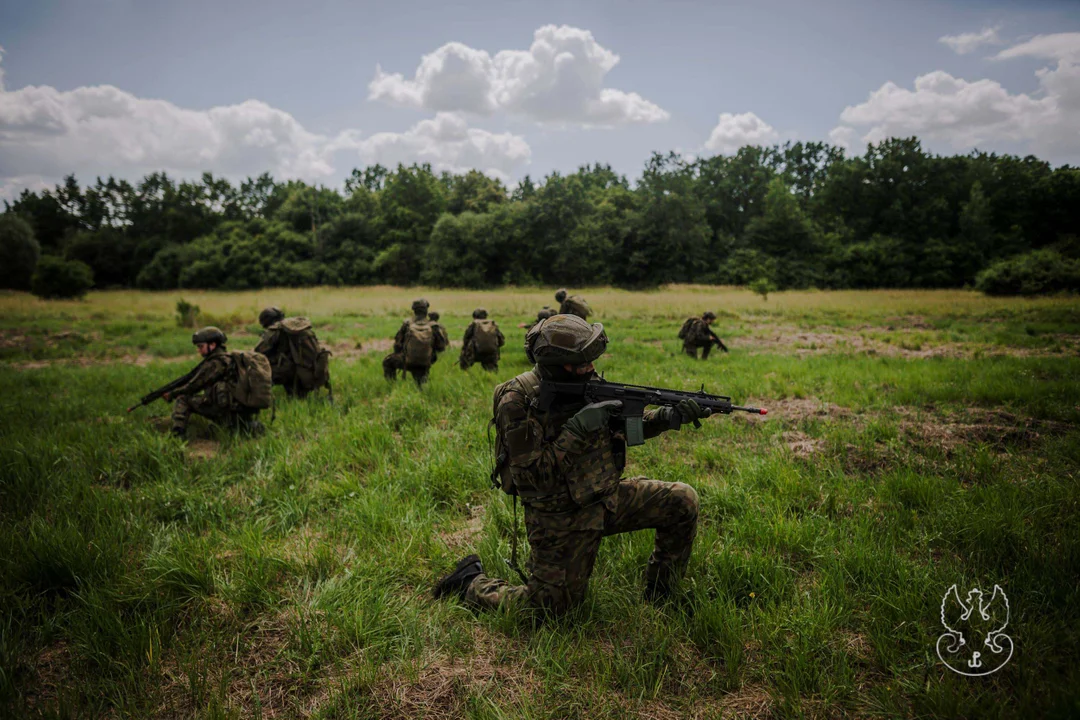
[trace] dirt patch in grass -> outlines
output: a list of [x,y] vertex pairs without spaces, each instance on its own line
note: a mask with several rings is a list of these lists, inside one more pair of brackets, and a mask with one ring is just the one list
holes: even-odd
[[202,460],[211,459],[217,456],[220,450],[220,442],[210,439],[196,438],[188,441],[187,446],[187,453],[189,458],[193,460]]
[[823,440],[817,438],[813,438],[801,431],[796,430],[794,431],[785,431],[782,435],[783,441],[791,451],[795,457],[802,459],[807,459],[820,452],[824,444]]
[[508,646],[506,637],[495,637],[483,628],[476,628],[474,651],[467,657],[428,656],[412,668],[385,665],[371,691],[380,718],[459,718],[467,715],[466,702],[471,695],[493,699],[503,697],[522,702],[535,695],[540,685],[534,671],[526,666],[523,650]]
[[939,448],[950,454],[959,446],[978,443],[985,444],[1002,451],[1010,447],[1029,448],[1044,435],[1051,436],[1065,434],[1076,427],[1068,423],[1019,416],[1003,410],[995,409],[968,408],[958,413],[945,416],[931,415],[910,408],[898,407],[893,411],[902,418],[899,423],[901,432],[910,440]]
[[27,706],[32,709],[43,709],[55,705],[62,694],[71,692],[71,680],[73,657],[67,641],[59,640],[41,651],[33,664],[33,678],[25,696]]
[[786,398],[780,399],[758,398],[750,398],[745,401],[748,406],[761,407],[768,410],[768,415],[764,416],[739,413],[731,416],[750,422],[760,422],[772,420],[780,420],[795,424],[810,419],[828,418],[833,419],[850,419],[854,414],[851,409],[843,407],[815,398]]
[[455,552],[474,547],[476,539],[480,534],[483,528],[485,513],[485,507],[481,505],[468,505],[470,515],[464,526],[452,531],[439,533],[438,537],[451,552]]
[[119,364],[134,365],[140,367],[144,367],[152,363],[169,363],[190,362],[194,364],[197,359],[190,355],[164,357],[144,354],[126,355],[111,357],[91,357],[59,358],[7,363],[8,367],[19,370],[34,370],[57,366],[90,367]]

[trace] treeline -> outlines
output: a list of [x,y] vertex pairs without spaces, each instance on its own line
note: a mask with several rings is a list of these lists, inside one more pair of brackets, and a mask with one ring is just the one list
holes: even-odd
[[[655,154],[633,184],[604,165],[586,166],[569,175],[554,173],[537,182],[527,177],[513,190],[479,172],[435,174],[428,165],[354,169],[341,191],[295,181],[276,182],[267,174],[235,185],[206,173],[200,182],[178,181],[154,172],[137,184],[111,178],[83,188],[72,175],[51,191],[25,192],[6,207],[2,236],[11,236],[16,216],[25,220],[42,257],[54,256],[88,265],[96,287],[248,289],[261,287],[383,283],[475,287],[515,284],[652,286],[672,282],[732,284],[764,283],[777,288],[901,288],[960,287],[1003,277],[1012,285],[995,288],[1003,293],[1079,289],[1080,169],[1052,166],[1036,158],[980,153],[947,157],[927,153],[915,139],[890,139],[869,147],[862,157],[845,157],[841,149],[820,143],[793,143],[770,147],[744,147],[735,155],[693,159]],[[1027,266],[1052,275],[1029,285],[1015,276]],[[20,287],[31,275],[22,271],[0,273],[7,287]]]

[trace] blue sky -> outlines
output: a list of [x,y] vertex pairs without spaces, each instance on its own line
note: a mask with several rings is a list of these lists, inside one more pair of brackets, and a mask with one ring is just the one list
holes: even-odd
[[[832,139],[860,152],[866,140],[917,133],[935,152],[964,152],[972,147],[1038,155],[1058,164],[1080,159],[1080,3],[1055,0],[1016,2],[825,1],[725,2],[191,2],[177,3],[121,1],[2,2],[0,6],[3,88],[0,92],[0,195],[50,183],[73,170],[84,180],[111,173],[134,178],[160,167],[185,176],[208,170],[235,178],[264,171],[337,185],[352,167],[370,162],[427,161],[452,170],[476,167],[508,181],[601,161],[634,178],[653,150],[708,154],[731,151],[741,143]],[[425,55],[439,58],[429,78],[414,77]],[[384,73],[380,92],[371,90],[378,65]]]

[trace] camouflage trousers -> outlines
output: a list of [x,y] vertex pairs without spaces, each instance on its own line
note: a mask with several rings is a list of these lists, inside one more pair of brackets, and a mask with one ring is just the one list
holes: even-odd
[[234,429],[240,429],[248,426],[258,411],[240,410],[214,396],[218,393],[210,392],[205,394],[183,395],[176,398],[171,415],[171,427],[173,432],[182,434],[186,431],[191,414],[200,415],[217,424]]
[[702,354],[701,359],[707,359],[709,356],[714,344],[710,341],[709,343],[701,345],[695,344],[696,343],[685,342],[683,346],[683,352],[691,357],[697,358],[697,351],[698,347],[702,347]]
[[503,580],[480,574],[467,589],[466,600],[482,608],[494,608],[503,603],[522,603],[528,607],[553,614],[566,611],[584,599],[602,537],[655,527],[655,546],[645,571],[646,589],[664,593],[681,578],[690,556],[695,535],[698,515],[698,498],[694,489],[687,484],[664,482],[638,477],[621,480],[612,502],[568,513],[543,513],[526,508],[525,521],[531,553],[528,564],[529,578],[527,585],[511,585]]
[[472,347],[463,347],[459,359],[459,365],[463,370],[467,370],[474,364],[479,362],[484,370],[491,371],[497,371],[500,357],[498,352],[487,354],[478,354]]
[[399,372],[406,371],[410,373],[418,386],[421,386],[427,382],[430,370],[430,366],[418,366],[406,365],[405,358],[403,353],[391,353],[384,358],[382,362],[384,372],[384,376],[388,381],[396,380]]

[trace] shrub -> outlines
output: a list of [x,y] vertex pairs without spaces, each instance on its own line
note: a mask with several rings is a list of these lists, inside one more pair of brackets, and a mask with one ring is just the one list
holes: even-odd
[[989,295],[1037,295],[1064,291],[1075,292],[1080,291],[1080,261],[1065,257],[1056,250],[1042,249],[1000,260],[978,274],[976,278],[976,288]]
[[765,302],[769,293],[776,291],[776,286],[772,281],[765,277],[760,277],[749,284],[749,289],[753,292],[760,295],[763,299]]
[[40,248],[30,225],[22,218],[12,213],[0,214],[0,288],[26,290],[30,288],[30,281],[40,256]]
[[177,318],[177,323],[179,327],[186,328],[196,328],[201,312],[199,306],[187,302],[181,298],[176,304]]
[[83,262],[67,260],[54,256],[44,256],[39,261],[31,281],[31,290],[34,295],[46,299],[66,299],[83,297],[94,284],[93,273],[90,267]]

